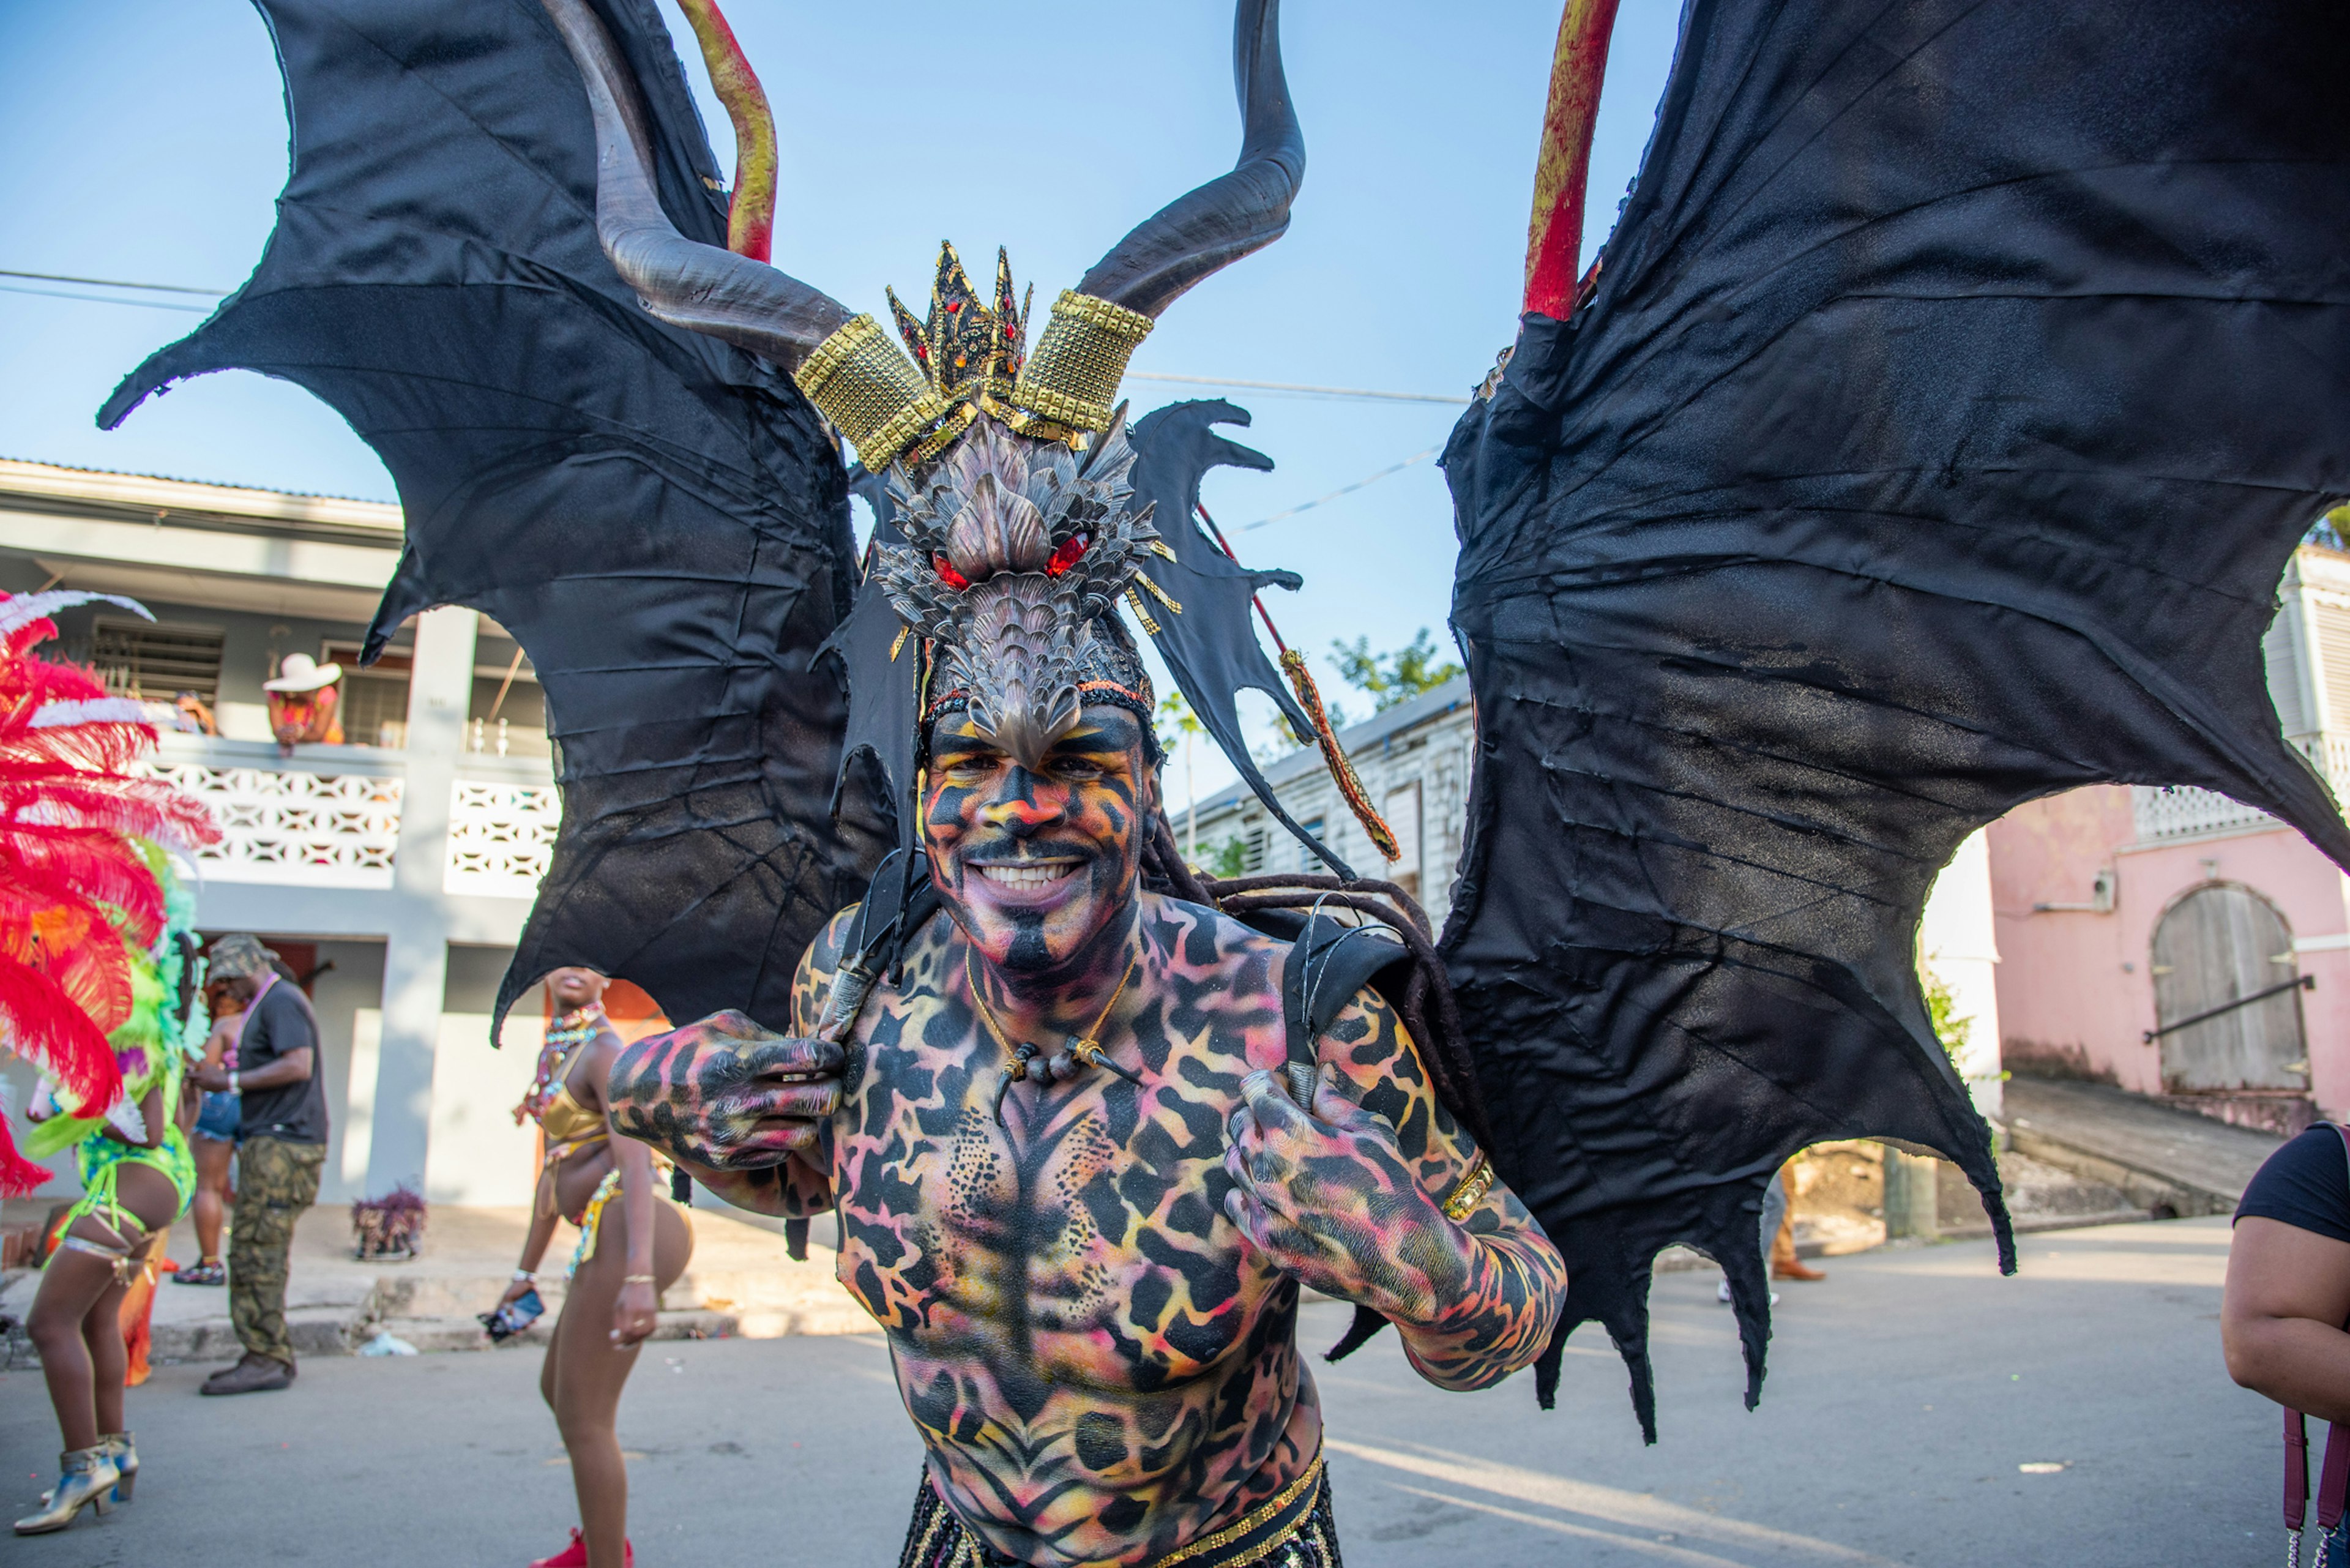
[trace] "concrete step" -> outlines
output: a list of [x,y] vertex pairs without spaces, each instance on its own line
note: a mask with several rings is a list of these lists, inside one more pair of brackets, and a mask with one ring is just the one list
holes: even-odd
[[2004,1086],[2005,1126],[2014,1148],[2033,1158],[2120,1189],[2128,1204],[2158,1215],[2180,1217],[2231,1213],[2254,1171],[2282,1142],[2278,1137],[2202,1116],[2106,1085],[2016,1076]]
[[[353,1338],[353,1352],[364,1346],[380,1328],[424,1353],[485,1351],[528,1347],[545,1349],[555,1322],[552,1313],[522,1333],[494,1345],[487,1337],[476,1316],[394,1317],[369,1324]],[[703,1310],[661,1311],[651,1339],[659,1341],[740,1337],[737,1322],[730,1314]]]

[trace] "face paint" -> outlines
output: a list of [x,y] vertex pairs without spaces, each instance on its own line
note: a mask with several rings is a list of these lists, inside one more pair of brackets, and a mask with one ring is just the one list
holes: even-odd
[[1123,927],[1134,902],[1145,826],[1157,808],[1157,776],[1145,759],[1145,735],[1139,720],[1122,709],[1089,704],[1076,729],[1052,746],[1036,771],[1023,767],[960,713],[943,716],[933,729],[923,804],[925,838],[934,879],[951,915],[993,968],[1024,977],[1048,978],[1083,966],[1105,931]]

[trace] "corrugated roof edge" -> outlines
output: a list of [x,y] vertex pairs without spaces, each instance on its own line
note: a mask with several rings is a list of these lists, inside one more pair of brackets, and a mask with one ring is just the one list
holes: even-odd
[[0,463],[19,464],[23,466],[106,477],[152,480],[159,482],[270,494],[294,498],[353,502],[366,505],[396,506],[398,502],[332,493],[290,491],[269,486],[127,471],[111,470],[0,454]]
[[107,503],[127,503],[139,505],[167,504],[229,515],[334,521],[398,528],[402,513],[398,503],[92,468],[0,456],[0,489]]

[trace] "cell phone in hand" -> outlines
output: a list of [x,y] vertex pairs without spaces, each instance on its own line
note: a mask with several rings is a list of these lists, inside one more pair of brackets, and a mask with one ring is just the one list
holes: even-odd
[[494,1343],[499,1343],[525,1330],[546,1313],[544,1303],[535,1287],[493,1312],[477,1315],[488,1337]]

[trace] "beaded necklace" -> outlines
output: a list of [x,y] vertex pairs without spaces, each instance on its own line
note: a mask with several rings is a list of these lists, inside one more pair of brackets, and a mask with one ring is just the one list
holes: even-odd
[[532,1085],[515,1112],[516,1122],[539,1116],[554,1092],[566,1062],[575,1049],[607,1027],[607,1016],[601,1002],[592,1002],[582,1008],[559,1015],[546,1028]]
[[[1013,1084],[1029,1078],[1032,1064],[1047,1083],[1052,1076],[1047,1064],[1036,1060],[1043,1054],[1041,1046],[1024,1042],[1015,1047],[996,1021],[971,964],[971,950],[966,949],[966,981],[987,1032],[1011,1058],[1003,1066],[994,1097],[993,1115],[998,1127],[1003,1127],[1003,1107]],[[1142,1080],[1111,1058],[1098,1043],[1098,1034],[1139,967],[1139,956],[1130,961],[1127,971],[1091,1027],[1069,1044],[1069,1055],[1085,1065],[1105,1068],[1139,1087]]]

